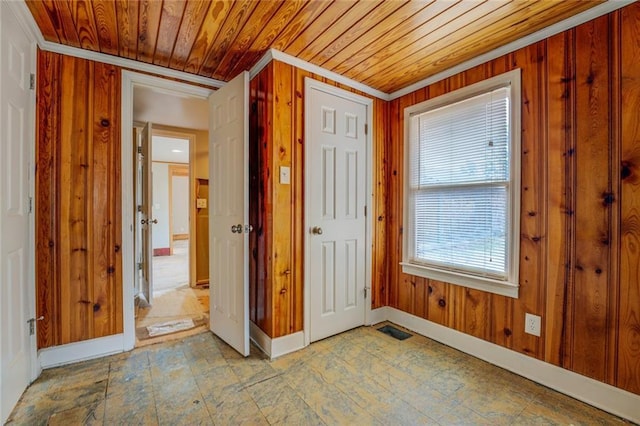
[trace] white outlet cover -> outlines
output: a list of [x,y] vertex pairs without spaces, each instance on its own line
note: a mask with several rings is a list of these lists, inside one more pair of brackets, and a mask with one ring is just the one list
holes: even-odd
[[533,314],[525,313],[525,333],[531,334],[539,337],[541,333],[541,317]]

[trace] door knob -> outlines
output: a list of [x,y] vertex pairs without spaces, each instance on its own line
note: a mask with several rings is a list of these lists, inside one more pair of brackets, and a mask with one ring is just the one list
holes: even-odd
[[156,224],[158,223],[158,220],[157,219],[153,219],[155,220],[151,221],[151,223]]
[[317,226],[316,226],[312,228],[311,233],[317,235],[321,235],[323,232],[322,228]]
[[240,224],[236,225],[232,225],[231,228],[231,232],[234,233],[242,233],[243,231],[243,226]]

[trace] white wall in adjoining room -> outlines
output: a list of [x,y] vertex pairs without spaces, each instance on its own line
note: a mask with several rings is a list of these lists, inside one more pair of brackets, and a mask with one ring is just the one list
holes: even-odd
[[189,176],[172,176],[172,189],[171,193],[172,199],[172,232],[174,235],[179,234],[189,234],[189,209],[190,205],[189,200]]
[[152,162],[152,171],[153,189],[152,196],[153,200],[151,220],[157,220],[158,222],[152,225],[152,236],[153,240],[152,245],[153,249],[166,248],[170,247],[169,205],[169,171],[168,173],[169,163]]

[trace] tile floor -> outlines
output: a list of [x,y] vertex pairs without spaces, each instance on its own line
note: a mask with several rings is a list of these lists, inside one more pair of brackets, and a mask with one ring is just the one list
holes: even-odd
[[182,319],[192,319],[197,326],[192,329],[178,333],[180,337],[190,336],[209,329],[209,289],[193,288],[186,285],[180,288],[163,292],[152,300],[152,305],[144,307],[136,307],[136,347],[174,339],[177,333],[154,337],[148,337],[147,326]]
[[253,347],[251,357],[244,359],[209,332],[179,340],[137,349],[131,352],[44,371],[39,379],[26,391],[11,417],[9,424],[50,425],[97,424],[154,424],[177,425],[206,424],[370,425],[428,424],[455,425],[624,424],[622,420],[520,377],[418,335],[401,342],[383,334],[371,327],[361,327],[314,344],[302,350],[269,362]]

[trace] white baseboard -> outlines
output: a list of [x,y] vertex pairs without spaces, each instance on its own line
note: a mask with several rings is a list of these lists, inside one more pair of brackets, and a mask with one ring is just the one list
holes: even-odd
[[274,359],[280,356],[305,348],[304,339],[304,331],[300,331],[295,333],[273,339],[272,338],[271,353],[271,359]]
[[374,309],[369,312],[367,325],[374,325],[387,320],[388,318],[388,308],[389,307],[385,306],[380,308]]
[[38,351],[38,360],[41,367],[45,369],[76,362],[97,358],[123,352],[124,350],[124,334],[120,334],[83,341],[42,349]]
[[261,329],[252,321],[250,321],[250,338],[254,343],[259,348],[268,356],[271,357],[271,338]]
[[304,348],[304,332],[300,331],[292,334],[276,338],[271,338],[253,322],[250,322],[250,338],[270,359],[274,359],[278,357]]
[[412,315],[394,308],[387,307],[388,321],[392,322],[430,338],[510,371],[606,411],[634,422],[640,423],[640,396],[609,385],[503,347]]

